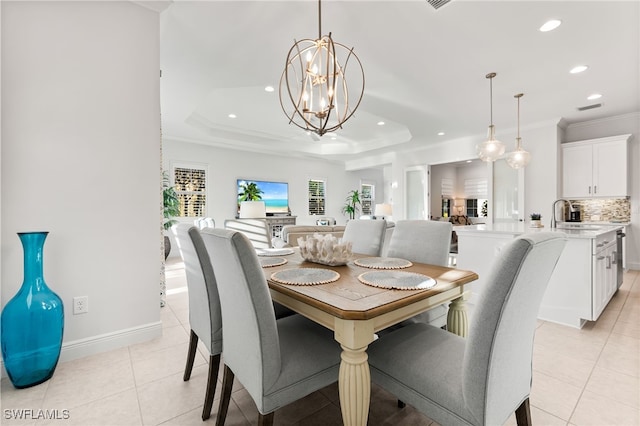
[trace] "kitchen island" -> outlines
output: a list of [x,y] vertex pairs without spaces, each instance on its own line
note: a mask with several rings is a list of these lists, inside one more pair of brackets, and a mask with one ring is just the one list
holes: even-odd
[[482,290],[494,260],[506,243],[522,234],[540,232],[559,232],[565,234],[568,240],[547,288],[538,316],[541,319],[577,328],[581,328],[587,321],[596,321],[617,289],[616,246],[616,232],[622,226],[610,226],[584,225],[561,223],[558,228],[532,228],[523,223],[498,223],[456,227],[458,242],[457,266],[462,269],[472,270],[479,274],[479,279],[469,286],[471,290],[469,302],[473,306]]

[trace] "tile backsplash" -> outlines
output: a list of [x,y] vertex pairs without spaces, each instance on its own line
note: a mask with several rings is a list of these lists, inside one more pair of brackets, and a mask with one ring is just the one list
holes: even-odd
[[631,207],[629,197],[624,198],[592,199],[570,200],[571,204],[580,209],[582,221],[600,221],[607,222],[611,221],[620,222],[629,222],[631,218]]

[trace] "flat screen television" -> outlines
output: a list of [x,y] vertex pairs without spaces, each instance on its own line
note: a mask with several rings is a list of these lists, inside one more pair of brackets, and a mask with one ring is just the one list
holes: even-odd
[[260,191],[261,201],[265,201],[266,215],[283,214],[289,214],[288,193],[288,183],[284,182],[279,182],[265,181],[246,179],[237,179],[236,192],[239,212],[240,194],[244,192],[243,188],[250,183],[254,183]]

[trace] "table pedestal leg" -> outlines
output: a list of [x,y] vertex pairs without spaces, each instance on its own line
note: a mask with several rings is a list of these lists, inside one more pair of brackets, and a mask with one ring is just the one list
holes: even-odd
[[362,426],[366,425],[369,411],[371,382],[369,366],[367,360],[366,347],[357,350],[349,349],[342,345],[341,363],[339,373],[339,390],[340,402],[344,426]]
[[447,330],[462,337],[467,337],[468,331],[468,321],[466,307],[464,299],[464,295],[455,299],[450,303],[447,318]]

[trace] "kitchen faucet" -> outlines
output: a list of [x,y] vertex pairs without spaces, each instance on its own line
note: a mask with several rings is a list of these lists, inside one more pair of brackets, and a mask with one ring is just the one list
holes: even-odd
[[552,217],[550,227],[552,228],[556,228],[556,222],[557,224],[556,217],[556,204],[559,202],[564,202],[568,203],[570,208],[570,212],[574,212],[575,210],[571,202],[565,199],[559,199],[555,201],[554,201],[552,205]]

